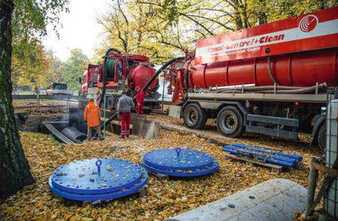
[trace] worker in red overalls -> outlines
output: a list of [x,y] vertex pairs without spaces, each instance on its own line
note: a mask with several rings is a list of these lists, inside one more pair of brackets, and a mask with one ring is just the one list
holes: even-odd
[[139,88],[135,91],[137,91],[135,98],[136,102],[136,111],[138,115],[141,114],[142,116],[143,112],[144,104],[144,100],[145,94],[143,89]]
[[117,108],[116,108],[119,114],[120,120],[120,134],[121,138],[124,138],[129,137],[130,131],[131,115],[131,111],[134,107],[134,103],[132,98],[128,96],[127,97],[126,91],[123,91],[122,95],[119,99],[117,103]]

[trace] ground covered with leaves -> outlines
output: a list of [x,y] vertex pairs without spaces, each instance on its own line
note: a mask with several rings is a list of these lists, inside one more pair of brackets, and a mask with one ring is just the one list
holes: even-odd
[[[95,220],[99,221],[118,220],[162,220],[207,203],[211,202],[272,178],[286,178],[306,186],[307,182],[308,166],[311,156],[320,154],[317,149],[309,148],[302,143],[296,144],[263,138],[246,137],[238,141],[257,145],[268,146],[291,153],[301,154],[304,158],[304,164],[300,169],[279,173],[268,168],[259,167],[246,163],[233,161],[225,157],[219,145],[211,143],[193,135],[185,135],[162,130],[158,139],[143,139],[136,137],[126,140],[121,140],[113,134],[102,142],[95,141],[78,145],[62,145],[58,143],[50,136],[37,133],[25,132],[21,134],[21,139],[34,176],[36,180],[35,184],[24,189],[0,204],[0,219],[13,221],[20,220],[51,220],[88,221]],[[220,171],[211,176],[196,179],[184,180],[157,177],[150,175],[148,187],[142,192],[134,196],[97,205],[69,202],[55,196],[50,191],[48,185],[48,178],[56,168],[63,164],[76,160],[98,157],[113,157],[130,160],[136,163],[140,162],[144,153],[153,149],[173,146],[186,146],[207,152],[216,158],[220,165]]]

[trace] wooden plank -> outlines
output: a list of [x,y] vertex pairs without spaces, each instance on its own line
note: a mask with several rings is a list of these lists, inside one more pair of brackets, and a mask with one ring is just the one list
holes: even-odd
[[236,160],[247,162],[257,165],[265,167],[267,167],[278,170],[279,172],[283,171],[284,168],[281,166],[268,163],[266,163],[256,160],[245,157],[241,157],[230,154],[226,152],[224,152],[225,156],[231,159]]

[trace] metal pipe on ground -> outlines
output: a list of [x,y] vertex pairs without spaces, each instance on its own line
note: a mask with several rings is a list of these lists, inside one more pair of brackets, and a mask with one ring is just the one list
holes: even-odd
[[77,128],[73,127],[67,127],[62,130],[62,133],[73,141],[77,143],[81,143],[82,142],[86,139],[87,135],[79,131]]
[[50,122],[46,121],[42,123],[47,130],[59,140],[62,142],[66,144],[74,144],[74,142],[62,133],[57,129],[56,125],[61,124],[68,124],[68,122],[61,122],[63,121],[55,122]]

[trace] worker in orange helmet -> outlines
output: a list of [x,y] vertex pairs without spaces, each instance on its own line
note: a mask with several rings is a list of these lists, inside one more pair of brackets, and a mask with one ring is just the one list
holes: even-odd
[[100,140],[101,138],[102,140],[101,128],[100,109],[95,103],[94,101],[94,97],[90,96],[89,97],[89,101],[84,111],[84,119],[87,123],[87,140],[89,140],[89,141],[93,139],[93,135],[94,131],[98,134]]
[[129,137],[130,131],[131,115],[131,111],[134,107],[134,103],[132,98],[128,96],[125,90],[122,92],[122,96],[119,99],[117,103],[117,107],[116,108],[120,118],[120,129],[121,133],[120,134],[121,138],[124,138]]
[[144,90],[140,89],[142,88],[137,88],[136,90],[137,92],[135,97],[136,103],[136,111],[138,115],[141,114],[141,115],[143,114],[144,104],[144,99],[145,95]]

